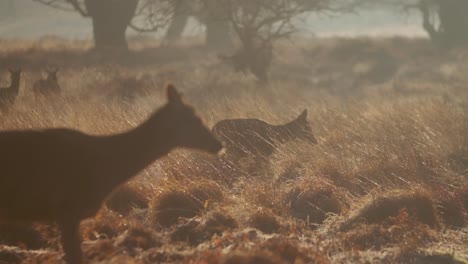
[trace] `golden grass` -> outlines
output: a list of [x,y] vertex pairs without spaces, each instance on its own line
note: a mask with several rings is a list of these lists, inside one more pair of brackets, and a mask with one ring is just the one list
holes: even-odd
[[[391,39],[325,39],[279,43],[268,86],[258,86],[253,77],[234,73],[217,60],[217,56],[187,42],[177,47],[163,48],[147,40],[131,43],[133,53],[118,56],[110,60],[88,52],[89,42],[44,39],[38,42],[2,41],[0,68],[20,65],[26,70],[17,102],[10,114],[0,116],[0,128],[5,129],[63,127],[76,128],[92,134],[111,134],[134,127],[165,101],[163,87],[166,82],[174,82],[209,126],[224,118],[258,118],[273,124],[285,123],[306,108],[319,145],[311,146],[299,141],[281,146],[271,158],[269,167],[253,178],[249,172],[211,156],[179,149],[149,167],[131,183],[151,205],[149,209],[141,208],[122,216],[104,209],[96,218],[82,222],[85,255],[92,261],[121,261],[127,263],[181,262],[193,263],[339,263],[374,261],[404,263],[433,258],[468,262],[467,238],[468,103],[467,50],[441,52],[424,40]],[[41,76],[41,69],[48,65],[59,66],[59,81],[64,91],[62,99],[52,101],[34,101],[31,84]],[[32,264],[36,260],[57,261],[56,243],[41,253],[30,251],[17,255],[17,251],[0,246],[0,260],[19,258]],[[154,223],[162,204],[172,205],[178,198],[191,213],[180,217],[196,217],[191,220],[169,215],[161,226]],[[357,215],[368,221],[357,221],[347,229],[338,228]],[[420,216],[419,211],[429,209],[430,220]],[[6,81],[7,73],[0,73],[0,80]],[[369,78],[374,73],[381,74],[380,78]],[[207,229],[207,223],[211,223],[217,228]],[[391,205],[391,213],[382,204]],[[394,65],[387,66],[389,57]]]

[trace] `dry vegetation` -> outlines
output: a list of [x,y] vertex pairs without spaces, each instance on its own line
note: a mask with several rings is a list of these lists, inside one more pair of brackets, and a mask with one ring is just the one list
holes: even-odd
[[[90,263],[351,263],[356,262],[399,263],[468,263],[468,89],[468,54],[467,50],[439,51],[424,40],[392,39],[341,39],[305,40],[278,44],[269,85],[259,85],[252,76],[234,73],[219,61],[217,54],[209,54],[192,40],[171,48],[160,48],[152,40],[141,39],[132,41],[133,54],[116,55],[112,60],[84,52],[90,43],[47,38],[38,42],[2,41],[0,55],[1,81],[7,81],[6,66],[22,66],[24,71],[20,94],[14,107],[8,114],[0,115],[1,129],[60,127],[76,128],[94,134],[110,134],[135,126],[164,101],[163,84],[167,81],[174,82],[184,93],[186,98],[209,125],[226,118],[255,117],[273,124],[291,120],[306,108],[318,143],[314,147],[299,141],[282,146],[270,159],[270,163],[251,174],[248,159],[236,166],[205,154],[179,150],[158,161],[127,185],[116,191],[97,216],[82,222],[83,248]],[[37,224],[33,226],[0,226],[0,263],[60,263],[61,252],[56,227]],[[62,90],[61,98],[34,100],[32,84],[41,77],[41,69],[50,65],[60,68],[59,79]]]

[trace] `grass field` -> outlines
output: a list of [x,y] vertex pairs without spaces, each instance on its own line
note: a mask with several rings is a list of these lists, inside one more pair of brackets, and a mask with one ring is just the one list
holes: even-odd
[[[210,128],[219,120],[230,118],[258,118],[272,124],[287,123],[306,108],[318,144],[314,146],[298,141],[282,145],[265,166],[258,166],[246,158],[239,167],[203,153],[179,150],[156,162],[114,194],[96,217],[82,222],[83,250],[91,263],[468,263],[468,50],[441,51],[423,39],[388,38],[382,39],[305,39],[277,43],[270,84],[259,85],[253,76],[236,73],[218,60],[217,54],[207,52],[194,38],[173,47],[161,47],[152,39],[135,39],[131,41],[132,53],[106,58],[86,51],[91,45],[85,41],[70,41],[49,37],[38,41],[2,40],[0,54],[1,83],[7,83],[7,66],[22,67],[24,71],[20,92],[13,110],[0,116],[0,128],[7,129],[65,127],[78,129],[93,134],[111,134],[134,127],[165,102],[164,85],[168,82],[174,83]],[[0,225],[0,263],[61,263],[59,233],[55,227],[39,223],[32,226]],[[60,67],[59,81],[64,91],[60,99],[37,101],[33,96],[32,85],[46,65]]]

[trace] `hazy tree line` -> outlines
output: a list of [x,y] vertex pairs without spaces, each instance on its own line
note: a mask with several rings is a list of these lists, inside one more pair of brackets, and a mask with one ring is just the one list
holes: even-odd
[[[55,8],[77,12],[84,17],[92,20],[95,44],[98,49],[109,47],[127,49],[125,34],[128,28],[142,32],[153,32],[167,29],[166,38],[168,42],[175,41],[182,33],[188,21],[189,17],[193,17],[206,26],[206,43],[212,47],[223,47],[231,45],[233,40],[240,40],[244,46],[249,46],[252,41],[252,37],[262,39],[266,41],[284,37],[297,30],[293,23],[298,17],[317,12],[331,12],[335,13],[356,12],[367,6],[394,7],[396,12],[416,11],[421,14],[422,26],[435,43],[445,46],[450,46],[468,43],[468,18],[465,14],[468,10],[468,1],[464,0],[384,0],[380,1],[364,0],[99,0],[32,0]],[[2,0],[0,9],[2,17],[10,15],[14,12],[13,0]]]
[[[140,32],[158,32],[165,31],[165,43],[175,42],[181,35],[191,16],[206,27],[206,45],[213,49],[234,50],[233,54],[220,56],[238,71],[247,71],[253,73],[259,80],[266,80],[272,56],[273,43],[279,39],[286,38],[298,31],[299,20],[311,14],[321,13],[337,15],[352,12],[356,13],[367,8],[382,8],[391,9],[395,12],[418,12],[421,17],[421,25],[433,42],[443,48],[468,44],[468,16],[464,13],[468,11],[468,0],[383,0],[379,1],[369,0],[98,0],[31,0],[53,8],[75,12],[92,21],[95,49],[101,51],[111,49],[128,50],[126,31],[130,29]],[[14,0],[2,0],[0,4],[0,18],[14,14]]]
[[402,12],[415,11],[420,13],[422,22],[422,26],[431,39],[435,43],[445,48],[453,46],[466,45],[468,44],[468,15],[468,1],[464,0],[383,0],[381,1],[368,1],[368,4],[372,2],[372,5],[397,8],[396,11]]
[[433,41],[443,46],[464,45],[468,44],[468,18],[467,14],[468,8],[468,1],[464,0],[437,0],[439,1],[431,0],[424,0],[419,3],[419,8],[423,18],[423,26]]

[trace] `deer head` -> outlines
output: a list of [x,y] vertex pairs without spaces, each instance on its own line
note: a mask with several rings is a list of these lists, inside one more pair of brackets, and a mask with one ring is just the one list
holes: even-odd
[[9,68],[8,70],[10,74],[12,80],[18,80],[19,82],[20,75],[21,77],[22,69],[20,68]]
[[58,80],[57,78],[58,68],[47,68],[46,71],[47,74],[47,78],[48,80],[52,80],[56,82]]
[[173,135],[178,146],[195,149],[203,150],[212,153],[218,153],[223,147],[219,141],[213,136],[208,128],[204,125],[199,117],[195,113],[192,107],[189,106],[184,103],[181,95],[174,86],[169,84],[167,87],[167,96],[168,102],[167,106],[170,112],[168,118],[170,118],[175,130]]
[[288,124],[288,129],[293,132],[294,136],[311,144],[317,144],[317,141],[312,132],[310,125],[307,120],[307,110],[304,110],[297,118]]

